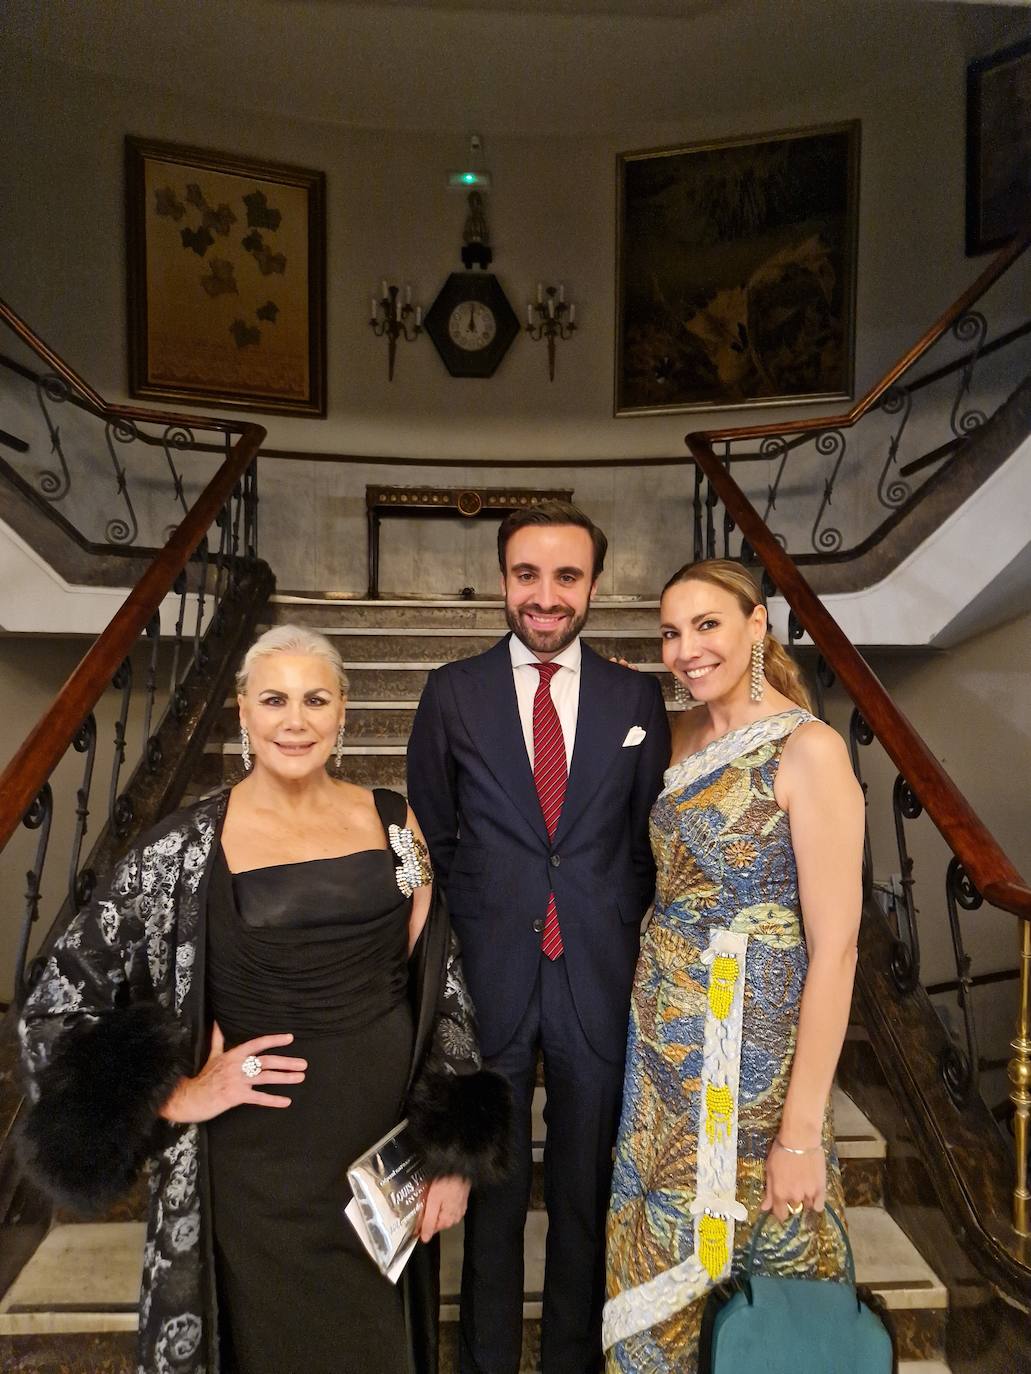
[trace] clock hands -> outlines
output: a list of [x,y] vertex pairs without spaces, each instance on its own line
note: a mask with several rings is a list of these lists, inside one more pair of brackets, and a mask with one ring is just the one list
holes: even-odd
[[469,332],[475,332],[475,303],[470,303],[470,311],[468,328]]

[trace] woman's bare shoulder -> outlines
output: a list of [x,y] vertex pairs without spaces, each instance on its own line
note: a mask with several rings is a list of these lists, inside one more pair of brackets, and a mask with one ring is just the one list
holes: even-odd
[[675,762],[687,757],[696,752],[700,746],[708,725],[708,712],[701,707],[696,706],[671,714],[671,760]]

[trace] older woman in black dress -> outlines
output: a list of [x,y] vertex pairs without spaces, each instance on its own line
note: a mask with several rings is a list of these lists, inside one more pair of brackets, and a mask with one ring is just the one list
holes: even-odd
[[345,1169],[408,1112],[431,1173],[420,1232],[424,1241],[462,1219],[471,1182],[491,1181],[504,1169],[506,1096],[503,1083],[481,1070],[461,968],[415,818],[397,793],[367,790],[330,777],[325,764],[342,749],[347,681],[330,641],[306,629],[285,625],[267,632],[249,649],[238,679],[245,778],[236,788],[172,816],[131,849],[108,886],[72,924],[41,971],[21,1021],[31,1102],[24,1138],[36,1172],[58,1197],[96,1205],[123,1187],[144,1158],[151,1161],[152,1198],[141,1305],[141,1368],[174,1374],[396,1374],[435,1366],[435,1286],[424,1248],[400,1288],[380,1276],[342,1215],[349,1195]]

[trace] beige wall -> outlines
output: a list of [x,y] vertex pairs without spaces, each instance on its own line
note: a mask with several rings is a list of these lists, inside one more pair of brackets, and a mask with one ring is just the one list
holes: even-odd
[[[1031,775],[1031,612],[942,653],[913,655],[869,654],[872,668],[1025,879],[1031,878],[1031,815],[1028,780]],[[957,976],[948,922],[944,877],[951,852],[925,814],[906,825],[907,844],[914,862],[915,894],[922,951],[922,977],[925,984],[951,980]],[[900,870],[893,827],[890,792],[897,772],[877,743],[860,751],[864,777],[869,783],[869,813],[876,879],[883,882]],[[976,975],[1017,966],[1016,918],[984,905],[977,912],[959,912],[964,941]],[[1015,1030],[1016,984],[1004,983],[977,989],[974,994],[982,1056],[1002,1057]],[[841,698],[834,698],[830,719],[847,736],[848,714]],[[1005,1095],[1004,1075],[994,1074],[989,1085],[993,1101]],[[954,994],[939,998],[940,1005],[955,1007]]]

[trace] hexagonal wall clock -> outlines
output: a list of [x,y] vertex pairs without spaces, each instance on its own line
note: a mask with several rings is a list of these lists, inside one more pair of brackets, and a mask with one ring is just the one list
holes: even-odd
[[520,329],[519,322],[494,274],[479,272],[464,272],[450,274],[426,316],[423,324],[451,376],[485,378],[493,375]]

